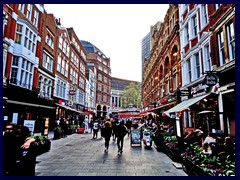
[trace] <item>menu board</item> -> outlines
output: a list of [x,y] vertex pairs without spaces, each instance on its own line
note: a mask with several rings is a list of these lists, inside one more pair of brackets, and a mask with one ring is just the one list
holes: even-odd
[[137,145],[141,146],[141,131],[137,129],[138,130],[131,130],[131,145]]

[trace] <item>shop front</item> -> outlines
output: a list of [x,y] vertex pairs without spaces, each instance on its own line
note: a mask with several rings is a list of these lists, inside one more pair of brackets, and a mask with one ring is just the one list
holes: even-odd
[[53,128],[54,124],[55,114],[55,107],[53,101],[49,99],[42,98],[38,96],[37,91],[26,89],[16,86],[9,84],[5,90],[8,92],[3,93],[7,96],[4,96],[5,100],[4,105],[4,123],[8,123],[11,122],[16,124],[23,125],[24,123],[25,122],[29,120],[34,121],[34,132],[44,134],[45,126],[47,120],[47,128]]
[[[179,116],[179,123],[176,127],[176,130],[182,133],[185,131],[189,132],[196,129],[202,129],[207,132],[215,132],[221,130],[220,126],[218,106],[218,92],[212,90],[219,85],[217,84],[210,86],[205,84],[203,80],[197,84],[188,87],[187,89],[183,89],[185,95],[181,97],[183,101],[172,108],[166,111],[162,114],[171,118],[174,119]],[[186,94],[186,90],[188,93]]]
[[66,100],[59,99],[58,99],[56,104],[55,102],[56,108],[56,121],[61,119],[62,118],[66,120],[68,124],[75,125],[80,125],[82,122],[84,118],[84,113],[82,109],[79,104],[75,104],[71,102]]
[[226,64],[218,69],[217,69],[219,77],[219,95],[218,99],[219,105],[219,115],[221,130],[223,131],[230,136],[234,138],[235,136],[235,111],[236,107],[235,96],[235,61],[230,61],[230,62]]

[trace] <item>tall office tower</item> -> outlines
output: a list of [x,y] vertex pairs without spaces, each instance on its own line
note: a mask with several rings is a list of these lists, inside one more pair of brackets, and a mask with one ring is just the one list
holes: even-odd
[[150,31],[142,40],[142,77],[143,79],[143,74],[144,62],[147,58],[148,60],[148,58],[150,54]]

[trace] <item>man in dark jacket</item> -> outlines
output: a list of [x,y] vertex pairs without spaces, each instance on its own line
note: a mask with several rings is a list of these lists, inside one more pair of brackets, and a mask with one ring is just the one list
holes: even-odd
[[118,155],[120,155],[123,151],[123,145],[124,137],[127,133],[128,132],[126,126],[124,125],[124,121],[121,121],[118,127],[117,128],[117,139],[118,151]]
[[106,121],[104,127],[103,126],[102,131],[104,128],[104,132],[105,144],[105,153],[109,152],[108,151],[110,138],[112,134],[112,127],[110,126],[112,126],[110,121]]

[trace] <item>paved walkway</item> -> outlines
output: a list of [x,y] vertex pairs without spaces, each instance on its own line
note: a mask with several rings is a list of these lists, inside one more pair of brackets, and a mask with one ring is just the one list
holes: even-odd
[[[92,134],[73,134],[64,138],[56,140],[51,140],[51,150],[37,157],[36,172],[36,176],[187,176],[185,172],[181,169],[177,169],[172,163],[173,163],[169,157],[163,153],[158,151],[154,148],[150,149],[146,149],[143,147],[131,147],[129,137],[125,136],[124,146],[122,155],[117,155],[117,145],[111,139],[108,153],[104,153],[104,139],[92,139]],[[52,138],[50,134],[49,138]]]

